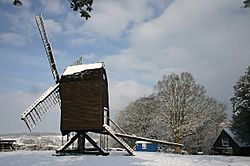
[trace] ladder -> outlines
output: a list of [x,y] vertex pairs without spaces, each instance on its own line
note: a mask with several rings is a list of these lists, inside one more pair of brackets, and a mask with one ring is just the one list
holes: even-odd
[[56,83],[58,83],[60,78],[59,75],[58,71],[57,70],[55,61],[54,56],[54,55],[51,44],[50,43],[46,32],[43,19],[41,13],[39,16],[35,16],[35,19],[41,36],[42,40],[47,56],[50,66],[52,74]]
[[120,138],[116,136],[114,131],[112,130],[110,126],[106,125],[103,125],[103,126],[113,139],[114,139],[124,147],[128,153],[132,156],[136,155],[135,154],[134,150],[125,142]]
[[56,84],[52,86],[43,94],[24,112],[21,115],[21,120],[23,120],[26,124],[29,130],[32,131],[35,127],[47,114],[59,101],[60,103],[59,88],[59,84]]

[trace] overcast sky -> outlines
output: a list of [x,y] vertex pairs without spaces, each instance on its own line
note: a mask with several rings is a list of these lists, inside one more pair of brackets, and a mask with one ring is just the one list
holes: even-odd
[[[116,113],[134,99],[148,95],[153,92],[153,88],[157,81],[165,74],[185,72],[191,72],[198,83],[204,86],[208,94],[230,107],[229,99],[233,94],[233,86],[238,79],[245,71],[250,62],[250,9],[242,8],[243,4],[241,0],[142,0],[138,1],[132,0],[94,0],[93,7],[94,9],[91,14],[92,18],[87,21],[80,17],[79,12],[72,11],[67,0],[22,0],[24,7],[13,7],[10,0],[0,0],[0,7],[0,105],[0,133],[28,132],[25,125],[20,119],[20,114],[53,83],[53,79],[46,56],[35,21],[34,16],[42,13],[45,20],[45,25],[54,50],[56,62],[60,73],[69,65],[73,63],[78,57],[83,56],[84,63],[105,62],[109,81],[110,101],[111,114],[114,119]],[[60,116],[59,107],[48,115],[38,126],[34,131],[54,131],[59,132],[59,122]]]

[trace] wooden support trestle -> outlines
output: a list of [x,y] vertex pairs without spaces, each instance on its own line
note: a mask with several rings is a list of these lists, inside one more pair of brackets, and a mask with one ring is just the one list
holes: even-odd
[[[63,155],[72,153],[83,154],[90,154],[99,155],[103,155],[105,156],[109,154],[108,152],[107,152],[97,145],[97,143],[85,132],[77,132],[74,136],[59,149],[56,150],[57,155]],[[77,149],[67,150],[68,147],[74,143],[78,138],[78,145]],[[93,149],[87,149],[85,146],[85,139],[87,139],[90,144],[95,148]]]

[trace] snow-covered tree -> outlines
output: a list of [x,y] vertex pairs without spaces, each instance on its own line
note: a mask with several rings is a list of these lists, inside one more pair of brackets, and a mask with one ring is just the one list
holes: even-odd
[[[171,137],[168,131],[165,126],[163,126],[156,111],[157,111],[157,102],[152,95],[148,97],[144,97],[136,100],[132,102],[126,107],[117,114],[116,118],[116,122],[120,128],[121,128],[128,134],[133,134],[139,136],[150,138],[166,140],[167,141],[171,141]],[[127,140],[127,142],[132,143],[134,142],[129,142],[129,140]]]
[[243,76],[241,76],[234,87],[234,95],[231,99],[231,101],[233,108],[232,125],[233,129],[239,136],[239,138],[249,143],[250,143],[250,65],[247,69],[247,70]]
[[[138,99],[132,102],[117,114],[116,121],[119,126],[128,134],[135,134],[139,136],[155,138],[185,144],[185,149],[189,151],[204,151],[208,152],[215,138],[216,138],[222,122],[226,119],[224,105],[213,98],[207,96],[204,88],[200,85],[195,83],[194,79],[190,73],[181,73],[180,75],[172,74],[168,76],[163,76],[162,80],[159,81],[155,87],[155,93],[149,96]],[[176,152],[180,152],[180,148],[176,148]]]
[[154,108],[153,99],[144,97],[136,100],[130,103],[129,104],[129,105],[119,112],[116,118],[117,123],[126,133],[131,134],[135,134],[139,136],[150,136],[151,131],[149,129],[152,124],[154,119]]
[[158,114],[157,113],[157,106],[158,106],[157,102],[154,97],[155,96],[151,96],[138,99],[132,102],[126,107],[117,114],[116,118],[116,122],[127,134],[131,134],[144,137],[158,139],[169,141],[173,141],[171,140],[171,136],[167,129],[166,128],[161,122]]
[[213,98],[209,97],[206,100],[207,106],[206,110],[208,113],[206,118],[203,123],[199,125],[199,127],[195,130],[193,134],[185,138],[184,139],[185,149],[190,152],[193,153],[197,153],[195,152],[201,151],[207,154],[209,153],[212,146],[212,145],[217,137],[219,132],[223,129],[223,124],[227,122],[226,121],[225,106]]
[[[196,83],[193,77],[190,73],[185,72],[178,75],[174,74],[174,73],[168,76],[163,76],[162,80],[158,81],[157,85],[155,87],[155,95],[157,100],[160,105],[159,113],[161,117],[161,121],[166,124],[166,127],[171,129],[172,133],[174,137],[174,141],[178,143],[183,143],[183,140],[185,137],[193,135],[202,136],[201,132],[210,124],[211,125],[210,121],[214,120],[219,117],[214,113],[218,112],[218,109],[216,106],[220,106],[219,110],[223,112],[224,111],[223,107],[218,104],[215,100],[210,99],[206,96],[206,92],[203,86]],[[176,153],[180,152],[180,150],[177,146]],[[205,138],[201,138],[197,141],[203,140]],[[220,119],[217,123],[221,123]],[[225,118],[225,116],[222,117]]]

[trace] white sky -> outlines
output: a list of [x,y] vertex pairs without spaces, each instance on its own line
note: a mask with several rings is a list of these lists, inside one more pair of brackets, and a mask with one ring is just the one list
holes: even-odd
[[[52,84],[53,80],[39,34],[35,23],[34,16],[42,12],[44,17],[47,31],[55,53],[58,69],[61,74],[66,67],[74,62],[78,57],[83,56],[84,63],[104,62],[107,70],[110,92],[110,104],[112,117],[132,100],[153,93],[153,87],[164,74],[187,72],[192,73],[197,82],[205,87],[209,95],[228,105],[230,110],[229,98],[233,93],[233,86],[238,79],[245,71],[250,62],[250,9],[244,9],[242,1],[228,0],[147,0],[140,1],[128,0],[95,0],[93,5],[92,18],[87,21],[80,17],[78,12],[73,12],[66,0],[41,0],[35,1],[23,0],[24,6],[20,9],[11,5],[10,1],[2,0],[0,4],[0,72],[1,76],[0,83],[0,133],[11,132],[20,132],[27,131],[25,124],[20,119],[20,114],[40,95]],[[35,131],[59,131],[59,111],[53,111],[38,127]]]

